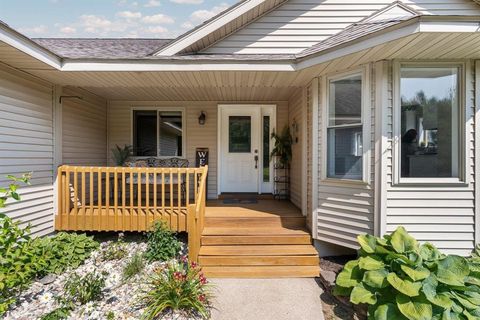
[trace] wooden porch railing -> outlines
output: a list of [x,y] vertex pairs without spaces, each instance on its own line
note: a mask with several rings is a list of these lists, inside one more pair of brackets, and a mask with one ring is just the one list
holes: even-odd
[[208,171],[208,167],[195,168],[150,168],[65,166],[58,167],[57,183],[58,197],[57,210],[55,218],[55,230],[108,231],[146,231],[150,229],[153,222],[157,220],[164,220],[173,231],[189,231],[189,246],[193,255],[198,256],[200,237],[203,226],[206,199],[206,178]]

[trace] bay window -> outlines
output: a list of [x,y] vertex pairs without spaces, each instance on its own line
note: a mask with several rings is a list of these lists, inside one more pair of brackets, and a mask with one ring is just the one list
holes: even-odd
[[362,111],[363,107],[362,82],[362,74],[348,75],[350,76],[328,80],[328,90],[327,135],[327,178],[331,178],[353,180],[363,180],[363,120]]
[[397,123],[399,131],[400,145],[399,150],[400,178],[460,178],[460,153],[462,142],[460,138],[461,127],[460,98],[460,81],[461,67],[453,65],[401,65],[399,69],[399,118]]

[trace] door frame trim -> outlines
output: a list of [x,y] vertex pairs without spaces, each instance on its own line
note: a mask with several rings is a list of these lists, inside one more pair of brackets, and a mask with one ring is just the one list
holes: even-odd
[[[223,110],[227,108],[236,107],[247,107],[268,108],[272,110],[272,116],[271,123],[273,123],[273,130],[277,129],[277,104],[254,104],[250,103],[248,104],[218,104],[217,109],[217,131],[216,129],[217,137],[217,195],[220,195],[222,192],[221,176],[222,172],[222,149],[221,132],[222,126]],[[258,190],[258,194],[262,194],[262,185],[263,179],[260,179],[261,170],[259,170]],[[262,154],[263,148],[263,141],[261,138],[260,145],[260,149],[259,156],[263,155]],[[271,170],[272,191],[273,193],[273,171]],[[270,143],[270,151],[272,148],[274,146]],[[261,118],[264,115],[260,112]],[[259,136],[262,137],[262,134]]]

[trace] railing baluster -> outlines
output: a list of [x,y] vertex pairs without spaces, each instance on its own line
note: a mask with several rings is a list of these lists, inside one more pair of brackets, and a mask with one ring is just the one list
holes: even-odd
[[150,182],[149,180],[150,172],[149,174],[150,171],[147,167],[145,175],[145,193],[146,197],[145,204],[146,205],[145,212],[145,230],[148,230],[149,218],[149,208],[150,190],[149,186]]
[[114,204],[114,222],[115,230],[119,230],[118,227],[118,211],[117,213],[118,207],[118,169],[116,166],[114,169],[114,192],[113,196]]
[[107,229],[111,228],[110,227],[110,168],[107,168],[105,171],[105,192],[106,200],[105,198],[106,210],[106,221]]
[[97,177],[98,184],[97,189],[97,196],[98,208],[97,212],[98,218],[98,230],[102,230],[102,219],[103,221],[102,215],[103,207],[102,209],[103,202],[102,204],[103,197],[102,178],[102,168],[98,168]]
[[81,230],[85,230],[86,218],[86,209],[85,205],[86,199],[86,178],[85,174],[86,174],[84,170],[82,170],[81,175],[81,207],[82,217],[81,219],[83,220],[81,226]]
[[134,179],[133,168],[130,167],[128,170],[129,170],[129,192],[130,212],[130,226],[131,226],[130,230],[132,231],[134,230],[133,226],[134,208],[133,210],[134,204],[134,195],[133,197],[134,189]]
[[165,174],[164,170],[162,170],[161,177],[161,185],[162,193],[161,198],[162,216],[164,220],[166,216],[165,209]]
[[77,167],[75,167],[73,173],[74,171],[73,188],[74,196],[73,194],[74,204],[73,202],[74,209],[74,217],[73,222],[74,220],[75,229],[73,230],[77,230],[78,228],[78,176]]
[[125,169],[126,168],[122,167],[121,172],[122,177],[121,184],[122,204],[122,230],[125,231],[126,229],[126,222],[127,218],[126,213],[126,194],[125,187],[126,189],[125,176]]

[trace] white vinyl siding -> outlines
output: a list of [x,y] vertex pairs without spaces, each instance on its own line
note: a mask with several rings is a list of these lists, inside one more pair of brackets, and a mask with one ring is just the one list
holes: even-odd
[[15,219],[21,221],[22,226],[31,225],[32,234],[37,236],[53,232],[53,108],[52,99],[53,89],[51,85],[7,67],[0,65],[0,186],[6,186],[10,182],[4,177],[10,173],[17,176],[27,172],[33,172],[31,186],[20,188],[21,202],[11,202],[2,212]]
[[[467,186],[433,186],[425,187],[394,185],[393,181],[392,144],[393,131],[392,122],[388,122],[388,153],[384,161],[387,161],[387,183],[386,222],[386,231],[391,232],[401,225],[405,227],[413,236],[422,241],[429,241],[447,253],[451,253],[463,255],[469,255],[474,246],[475,224],[474,181],[473,177],[474,169],[474,123],[473,116],[475,112],[474,107],[474,69],[468,63],[467,78],[471,80],[466,85],[466,110],[462,110],[466,115],[465,129],[466,143],[469,156],[466,160]],[[389,119],[392,119],[393,105],[393,68],[390,64],[388,80],[389,84],[389,100],[388,111]]]
[[[361,1],[347,0],[323,0],[319,1],[297,0],[289,0],[284,4],[256,20],[237,32],[216,43],[203,51],[207,53],[236,54],[293,54],[298,53],[339,32],[349,25],[359,21],[386,7],[394,2],[386,0]],[[402,2],[422,14],[441,15],[480,15],[480,6],[469,0],[439,0],[435,1],[423,0],[407,0]]]
[[[196,148],[209,148],[208,198],[212,199],[217,198],[217,116],[218,104],[225,104],[225,102],[209,101],[202,102],[196,101],[178,101],[174,102],[166,101],[150,101],[146,102],[136,101],[113,101],[109,104],[108,111],[108,148],[109,150],[117,145],[121,146],[132,143],[132,107],[140,108],[145,107],[185,107],[185,132],[186,136],[185,141],[186,158],[189,160],[189,167],[195,167],[195,154]],[[268,102],[268,104],[277,104],[277,128],[281,128],[288,123],[288,102],[284,101],[277,102]],[[199,125],[198,120],[201,111],[204,111],[206,115],[206,121],[204,125]],[[241,102],[232,101],[231,104],[241,104]],[[248,104],[255,104],[255,102],[248,102]],[[111,165],[111,159],[107,159]]]
[[107,152],[110,157],[110,150],[107,151],[106,107],[106,101],[84,90],[76,88],[64,88],[62,95],[69,96],[79,96],[84,99],[70,98],[63,99],[62,119],[63,123],[62,128],[62,140],[63,164],[93,166],[105,166],[107,163]]
[[[290,168],[290,199],[293,204],[299,208],[302,208],[302,187],[303,179],[302,181],[303,170],[302,165],[304,137],[303,136],[303,109],[305,106],[303,96],[303,90],[299,89],[292,96],[289,101],[289,120],[291,132],[294,139],[292,150],[292,160]],[[297,124],[299,130],[295,133],[293,130],[292,126],[294,119]],[[297,137],[299,141],[295,141],[295,137]]]

